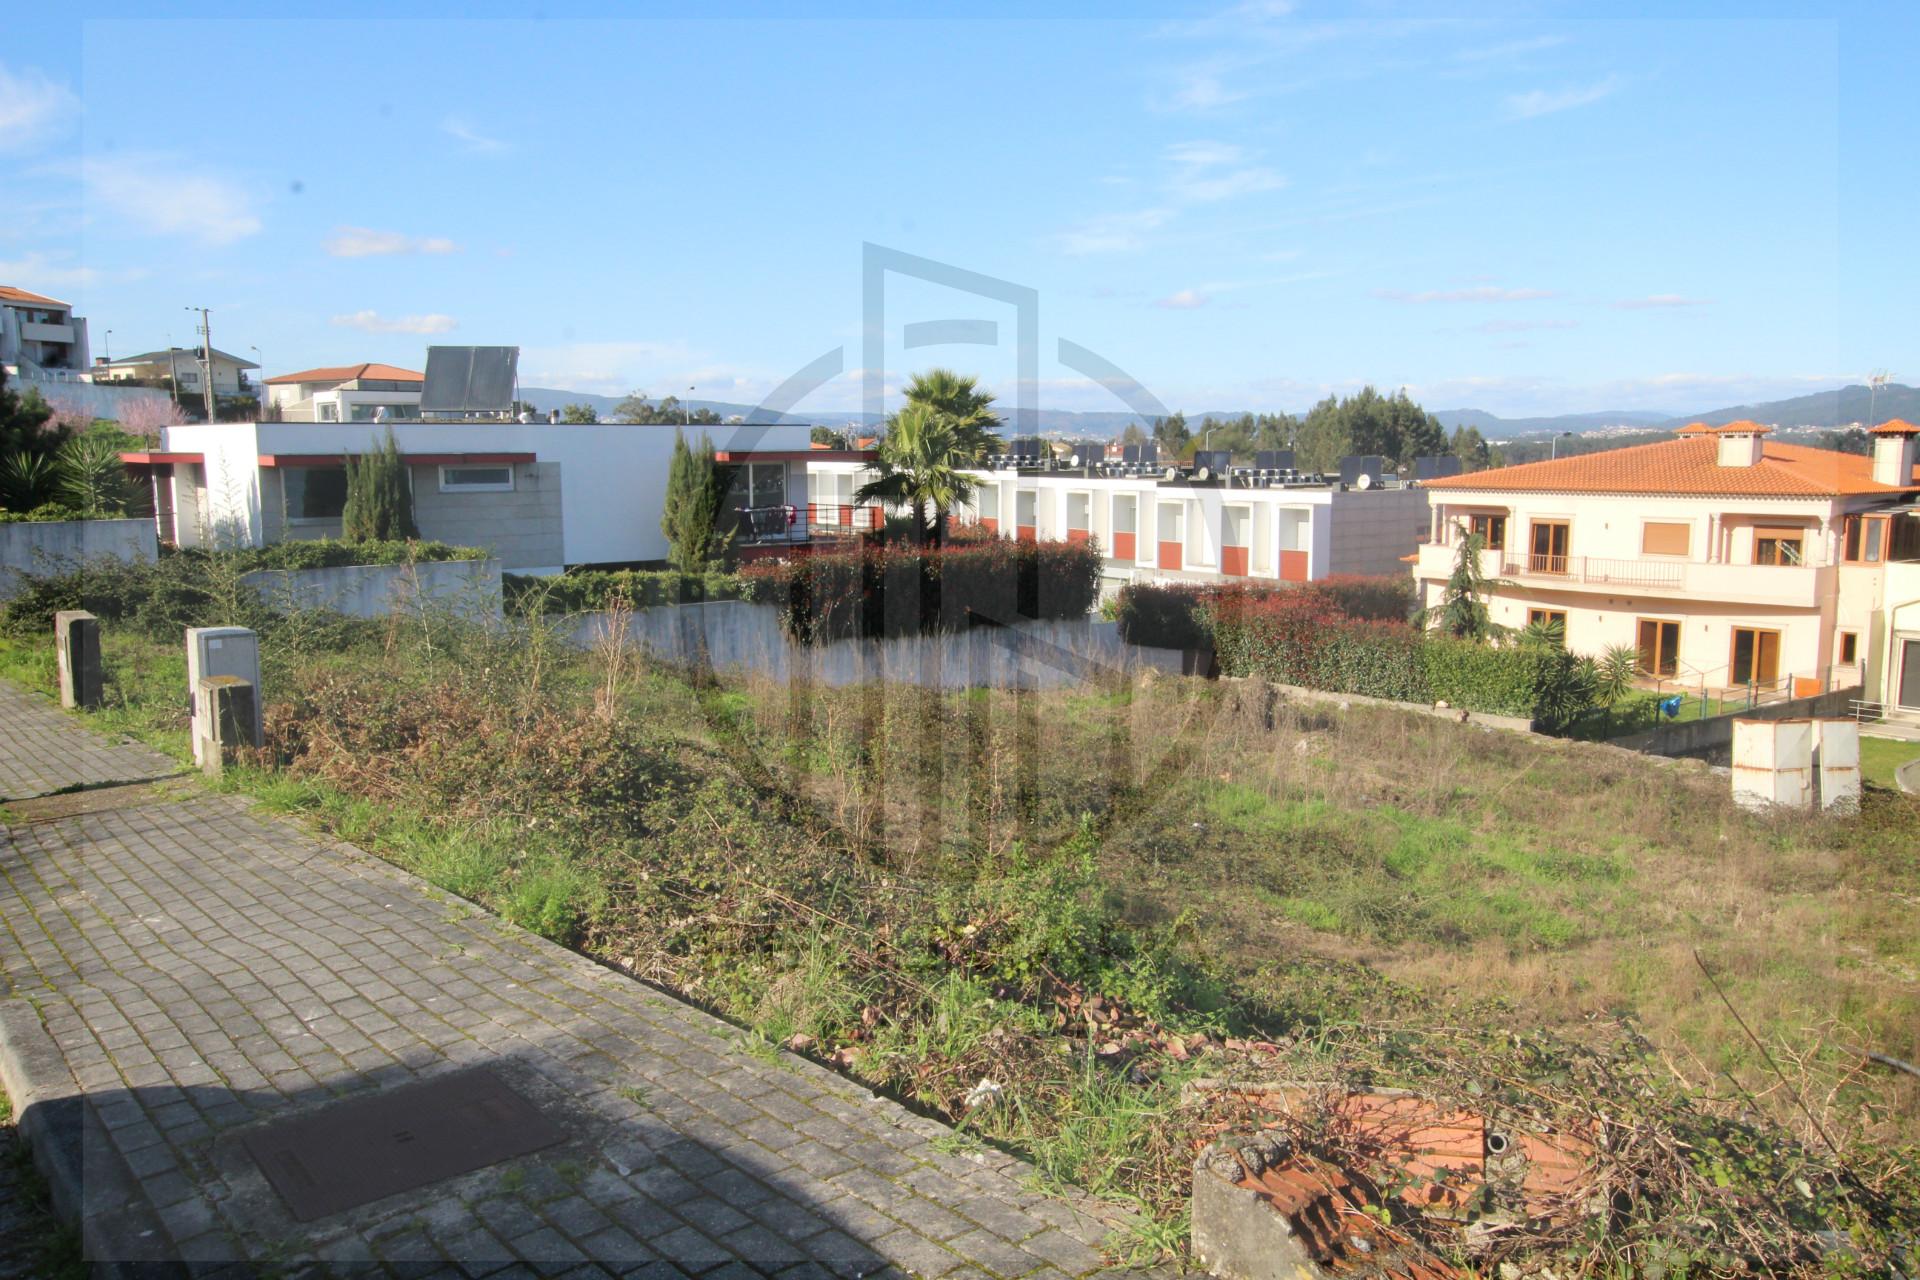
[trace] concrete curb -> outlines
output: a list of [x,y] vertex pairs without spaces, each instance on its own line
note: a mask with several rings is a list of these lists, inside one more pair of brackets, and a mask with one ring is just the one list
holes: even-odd
[[178,1274],[178,1263],[167,1255],[166,1233],[73,1077],[62,1054],[44,1028],[36,1009],[23,999],[0,1002],[0,1081],[13,1105],[17,1128],[49,1190],[55,1214],[80,1228],[83,1254],[100,1280],[152,1280]]

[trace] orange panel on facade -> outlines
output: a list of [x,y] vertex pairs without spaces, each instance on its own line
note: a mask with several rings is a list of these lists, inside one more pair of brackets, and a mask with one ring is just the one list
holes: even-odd
[[1128,561],[1136,560],[1136,535],[1131,532],[1117,532],[1113,535],[1114,541],[1114,554],[1117,559]]
[[1245,547],[1224,546],[1221,550],[1221,567],[1224,575],[1229,576],[1243,577],[1248,576],[1249,550]]
[[1297,582],[1306,582],[1308,577],[1308,553],[1304,551],[1283,551],[1279,555],[1280,578],[1284,581]]
[[1090,537],[1090,531],[1083,529],[1068,529],[1067,534],[1067,542],[1072,543],[1083,543],[1088,541]]
[[998,522],[996,518],[988,517],[980,517],[977,521],[977,525],[981,528],[989,532],[997,533],[998,526]]
[[1158,544],[1158,556],[1157,565],[1160,569],[1176,571],[1182,569],[1182,543],[1163,541]]
[[1037,541],[1037,527],[1032,525],[1019,525],[1017,529],[1017,541],[1032,543]]

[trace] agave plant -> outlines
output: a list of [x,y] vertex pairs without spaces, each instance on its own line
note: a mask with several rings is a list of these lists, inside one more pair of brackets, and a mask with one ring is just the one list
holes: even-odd
[[68,439],[56,453],[53,469],[59,496],[69,505],[92,517],[124,514],[134,495],[133,484],[120,457],[119,446],[115,440],[99,435],[81,435]]
[[1612,707],[1630,692],[1638,673],[1639,653],[1634,647],[1627,645],[1615,645],[1607,648],[1596,665],[1596,694],[1599,701],[1607,707]]
[[27,511],[44,504],[53,497],[57,482],[56,468],[47,454],[23,452],[13,452],[0,461],[0,505],[14,511]]

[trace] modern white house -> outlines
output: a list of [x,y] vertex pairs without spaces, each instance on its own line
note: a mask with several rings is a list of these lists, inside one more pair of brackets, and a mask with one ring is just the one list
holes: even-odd
[[270,377],[265,380],[267,410],[283,422],[369,422],[377,420],[418,418],[424,373],[385,364],[367,362],[353,365],[317,368]]
[[[675,429],[671,426],[619,424],[477,423],[280,423],[198,424],[165,428],[158,448],[122,456],[152,484],[160,536],[177,545],[248,545],[339,535],[346,492],[345,457],[379,448],[390,428],[410,470],[417,526],[424,538],[490,548],[509,572],[554,572],[577,565],[628,565],[664,561],[669,547],[660,525]],[[872,454],[811,448],[807,424],[709,426],[718,461],[730,472],[729,513],[752,508],[758,515],[740,515],[743,547],[790,546],[876,523],[872,512],[807,511],[814,467],[864,467]],[[753,535],[777,527],[784,543]]]
[[89,352],[86,320],[73,314],[71,304],[12,286],[0,285],[0,365],[7,366],[10,376],[30,380],[84,379],[89,369]]
[[1913,576],[1899,566],[1920,559],[1915,425],[1895,420],[1874,428],[1872,457],[1776,443],[1765,426],[1750,422],[1683,428],[1675,440],[1433,480],[1431,523],[1413,566],[1424,604],[1437,605],[1466,534],[1482,536],[1482,572],[1500,582],[1488,601],[1494,622],[1515,628],[1536,620],[1560,622],[1570,649],[1596,655],[1615,645],[1635,648],[1644,674],[1683,688],[1764,690],[1797,693],[1859,685],[1920,713],[1920,615]]
[[[1233,581],[1308,582],[1336,574],[1398,574],[1428,525],[1428,492],[1384,475],[1376,462],[1364,481],[1303,475],[1284,466],[1234,467],[1222,456],[1210,466],[1177,467],[1110,461],[1104,449],[1092,447],[1075,462],[1042,451],[1008,455],[968,473],[976,486],[974,500],[954,515],[1010,538],[1096,542],[1105,556],[1104,591],[1132,581]],[[809,500],[841,511],[867,476],[856,464],[823,464],[814,468]]]
[[[149,383],[171,378],[182,398],[203,394],[202,349],[174,347],[111,360],[101,357],[92,365],[92,380],[98,383],[136,380]],[[259,369],[258,364],[216,349],[212,349],[211,376],[214,393],[219,396],[239,396],[247,393],[248,388],[243,381],[244,371]]]

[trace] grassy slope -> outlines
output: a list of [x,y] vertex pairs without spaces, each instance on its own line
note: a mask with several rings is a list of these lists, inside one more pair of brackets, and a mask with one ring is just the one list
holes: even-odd
[[[1862,820],[1752,819],[1731,808],[1724,777],[1578,744],[1551,744],[1383,711],[1274,706],[1248,686],[1179,680],[1069,693],[928,695],[912,690],[693,689],[667,673],[627,673],[610,702],[707,778],[686,781],[652,837],[587,858],[528,824],[413,818],[382,798],[381,761],[363,778],[230,774],[275,807],[299,812],[517,920],[681,988],[777,1042],[796,1033],[828,1038],[856,1026],[884,982],[848,962],[848,942],[942,910],[951,892],[1059,848],[1085,854],[1137,930],[1200,962],[1219,984],[1296,1032],[1397,1019],[1582,1031],[1590,1015],[1629,1008],[1685,1074],[1703,1082],[1724,1068],[1785,1111],[1752,1049],[1693,964],[1696,947],[1796,1077],[1823,1082],[1814,1103],[1855,1141],[1911,1140],[1920,1130],[1920,1095],[1907,1080],[1851,1079],[1843,1045],[1866,1044],[1912,1059],[1920,1045],[1920,944],[1909,924],[1920,879],[1920,828],[1910,798],[1876,791]],[[1137,1161],[1141,1128],[1170,1107],[1179,1074],[1125,1097],[1094,1072],[1007,1058],[1049,1024],[993,981],[918,973],[926,1007],[861,1038],[853,1068],[869,1079],[942,1110],[983,1073],[1033,1072],[1033,1109],[982,1127],[1026,1151],[1052,1176],[1134,1190],[1160,1176]],[[108,721],[178,752],[184,745],[178,654],[110,628]],[[767,897],[741,893],[755,875],[800,893],[822,853],[809,830],[878,868],[832,888],[815,928],[786,931],[771,954],[727,950],[770,923]],[[649,840],[714,844],[708,877],[667,916],[635,857]],[[950,922],[955,948],[978,921],[990,932],[1052,903],[1015,898]],[[0,641],[0,673],[46,685],[52,670],[42,648]],[[591,672],[554,668],[542,696],[591,698]],[[357,674],[383,659],[376,650],[311,660],[308,672]],[[1159,997],[1150,963],[1122,975],[1148,1005]],[[794,812],[767,811],[751,786],[793,797]],[[1163,1173],[1185,1158],[1167,1148]]]

